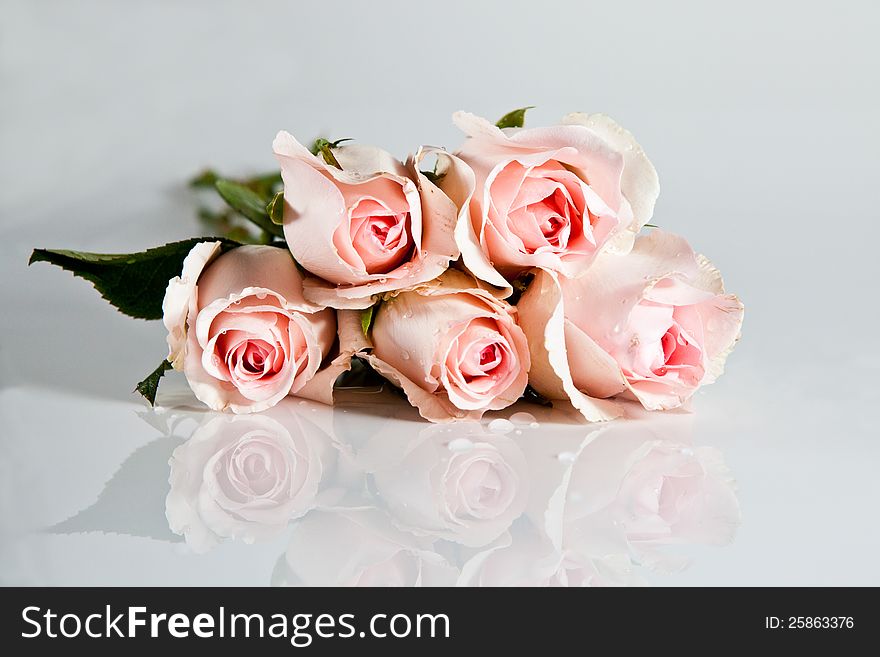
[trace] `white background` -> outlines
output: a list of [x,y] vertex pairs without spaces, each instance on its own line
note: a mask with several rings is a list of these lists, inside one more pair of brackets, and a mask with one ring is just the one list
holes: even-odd
[[[699,443],[720,447],[739,481],[744,522],[735,545],[711,553],[667,584],[880,584],[878,506],[880,372],[877,245],[880,233],[879,15],[873,2],[461,2],[45,2],[0,2],[0,433],[0,527],[5,538],[1,582],[91,583],[194,581],[193,568],[160,559],[160,548],[147,541],[103,536],[51,537],[22,546],[17,538],[87,506],[128,452],[156,437],[133,413],[142,407],[128,392],[165,355],[162,327],[118,316],[87,284],[46,265],[24,267],[32,246],[131,251],[198,232],[193,201],[183,182],[207,164],[234,174],[272,168],[271,142],[276,130],[287,129],[304,140],[320,134],[378,144],[403,157],[422,143],[454,148],[460,140],[449,115],[461,108],[495,119],[510,109],[533,103],[528,124],[550,123],[570,111],[604,111],[634,132],[659,171],[662,189],[653,223],[683,234],[724,272],[727,286],[747,304],[744,336],[721,380],[695,400]],[[239,546],[225,553],[229,582],[256,583]]]

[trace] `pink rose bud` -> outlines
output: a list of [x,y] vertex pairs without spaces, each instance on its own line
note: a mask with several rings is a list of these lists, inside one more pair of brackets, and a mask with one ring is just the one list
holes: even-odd
[[336,338],[336,320],[333,310],[322,309],[305,301],[302,294],[302,277],[288,251],[270,246],[242,246],[217,257],[220,245],[217,241],[197,244],[186,259],[181,276],[170,280],[163,303],[164,321],[168,330],[169,360],[176,369],[182,369],[196,397],[215,410],[229,409],[236,413],[257,412],[271,407],[287,395],[300,391],[315,375]]
[[571,280],[551,272],[539,272],[517,305],[522,325],[530,344],[533,364],[530,383],[542,394],[551,398],[568,398],[590,420],[605,420],[620,414],[616,405],[603,399],[617,395],[637,399],[649,411],[679,407],[701,386],[711,383],[722,373],[724,362],[739,336],[744,308],[736,296],[725,294],[720,274],[704,257],[696,255],[683,238],[654,229],[650,235],[639,237],[629,255],[601,254],[584,277]]
[[659,190],[658,178],[653,166],[631,134],[603,115],[571,114],[558,126],[521,129],[499,129],[488,121],[465,112],[455,113],[454,122],[469,136],[457,155],[474,170],[475,186],[470,202],[470,214],[456,232],[464,263],[473,274],[492,285],[502,286],[524,271],[537,266],[572,277],[581,276],[604,245],[623,253],[629,250],[636,232],[650,219]]
[[449,270],[440,278],[415,290],[403,292],[381,304],[377,310],[371,334],[373,351],[367,358],[374,368],[403,389],[411,403],[418,408],[422,416],[433,421],[448,421],[457,418],[479,418],[486,411],[504,408],[515,402],[525,389],[529,367],[529,353],[524,334],[516,322],[516,309],[479,287],[474,279],[456,270]]
[[459,160],[437,149],[422,149],[404,165],[382,149],[359,145],[343,145],[331,150],[341,169],[310,153],[291,134],[281,131],[272,144],[284,179],[284,234],[296,261],[321,279],[305,282],[305,297],[323,306],[360,309],[368,307],[373,303],[371,296],[425,282],[440,275],[459,254],[453,234],[459,211],[457,205],[419,171],[421,160],[428,155],[435,155],[453,185],[457,179],[470,173]]

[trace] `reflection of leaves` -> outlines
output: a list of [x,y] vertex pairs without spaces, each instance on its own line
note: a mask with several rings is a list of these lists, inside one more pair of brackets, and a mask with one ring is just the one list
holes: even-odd
[[68,534],[88,532],[114,533],[177,542],[184,540],[170,531],[165,515],[165,500],[170,488],[168,482],[168,462],[174,449],[185,441],[175,436],[166,436],[153,441],[139,448],[129,456],[106,484],[94,504],[46,530],[53,534]]

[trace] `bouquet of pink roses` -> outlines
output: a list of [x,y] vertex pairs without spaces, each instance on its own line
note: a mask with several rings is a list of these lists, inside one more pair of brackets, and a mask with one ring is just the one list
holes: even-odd
[[[679,407],[700,387],[715,380],[739,335],[744,309],[737,297],[725,293],[719,272],[681,238],[648,225],[660,190],[655,169],[631,134],[604,115],[570,114],[556,127],[523,128],[526,108],[506,114],[497,124],[461,111],[452,118],[468,137],[457,153],[423,146],[404,163],[379,148],[318,139],[310,150],[285,131],[272,144],[281,172],[236,182],[206,172],[194,184],[215,187],[230,209],[210,216],[224,237],[195,238],[128,255],[36,249],[29,262],[48,261],[89,280],[110,303],[133,318],[162,319],[168,331],[168,356],[137,388],[152,404],[162,375],[171,368],[183,371],[196,397],[213,409],[244,413],[267,410],[289,394],[332,404],[334,386],[353,366],[371,369],[402,391],[427,420],[478,419],[485,411],[503,409],[521,398],[569,401],[591,422],[620,416],[619,398],[636,400],[651,411]],[[255,224],[258,235],[236,222]]]

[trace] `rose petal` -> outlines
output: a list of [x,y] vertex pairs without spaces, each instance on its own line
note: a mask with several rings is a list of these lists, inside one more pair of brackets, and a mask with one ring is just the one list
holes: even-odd
[[[621,415],[621,408],[613,402],[592,397],[579,391],[573,382],[565,336],[565,324],[563,299],[557,276],[554,272],[538,270],[533,280],[517,304],[520,325],[528,341],[531,357],[530,384],[541,394],[551,399],[568,399],[590,421],[603,421],[612,419]],[[582,340],[578,346],[582,352],[578,354],[578,367],[590,367],[593,374],[589,377],[595,380],[603,391],[618,389],[623,391],[625,383],[618,367],[594,342]]]

